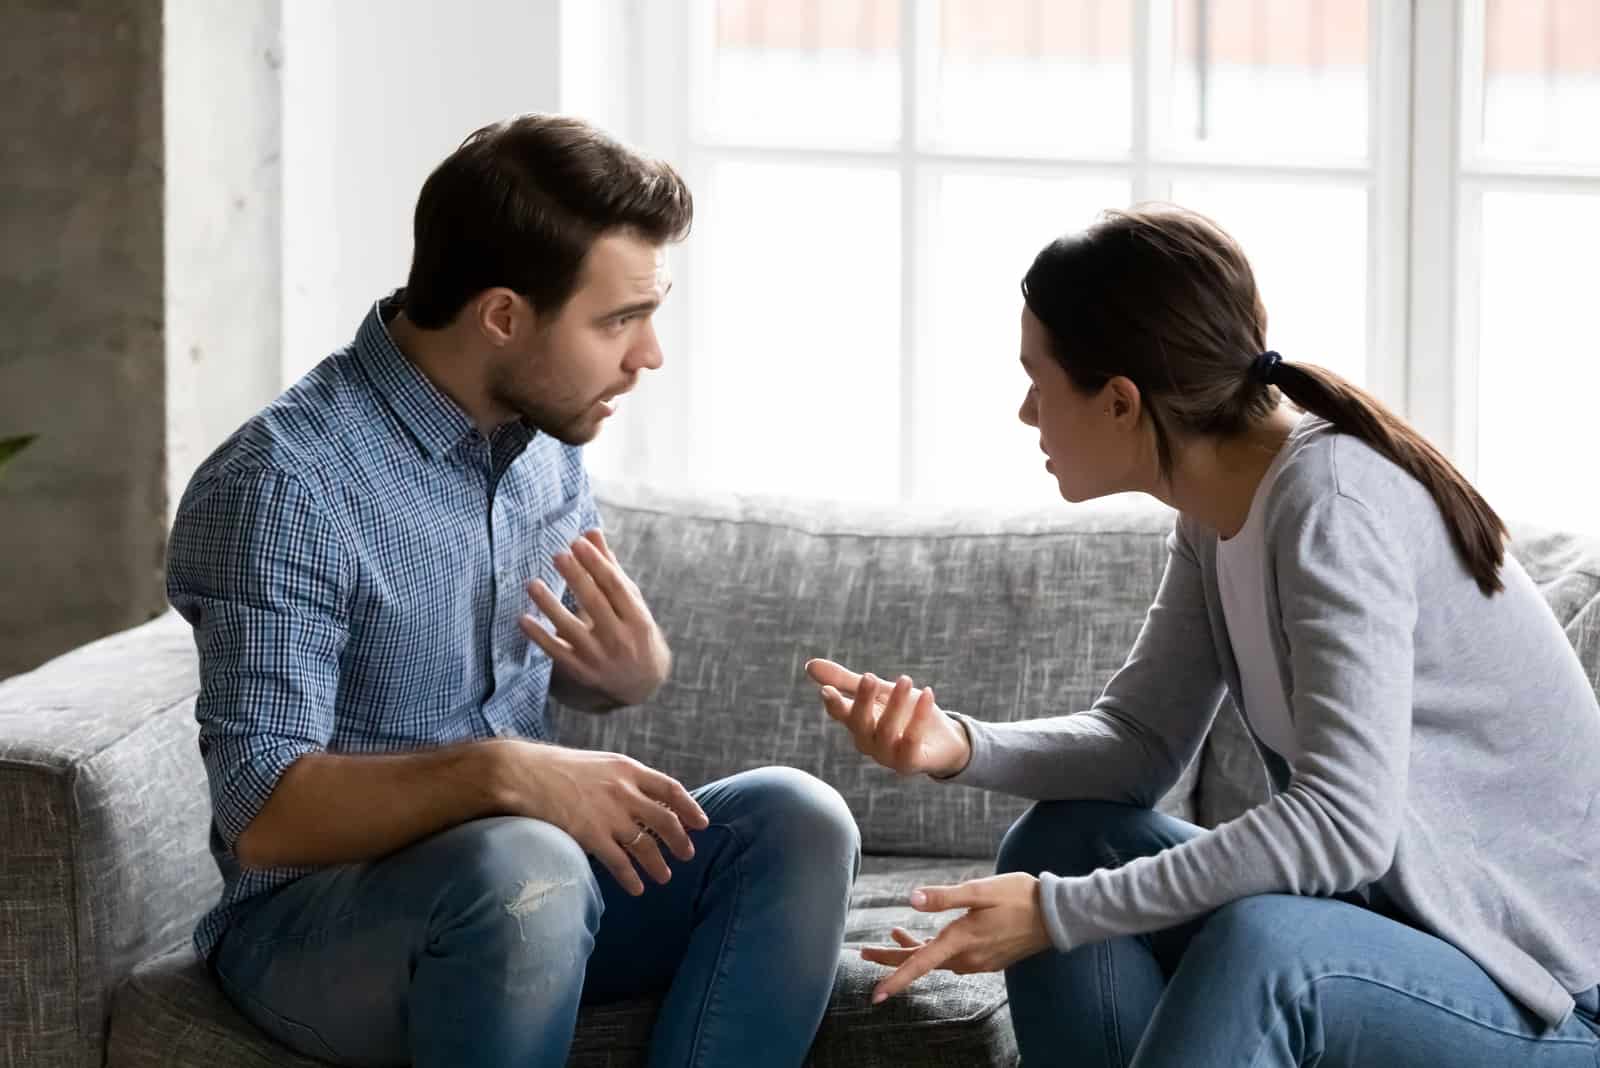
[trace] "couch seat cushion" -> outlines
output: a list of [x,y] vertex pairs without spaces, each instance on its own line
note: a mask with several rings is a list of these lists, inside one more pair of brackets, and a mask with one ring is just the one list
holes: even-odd
[[[939,918],[921,915],[903,904],[912,888],[989,874],[988,864],[917,858],[866,857],[855,890],[834,994],[809,1062],[817,1068],[881,1065],[971,1066],[1014,1065],[1017,1061],[1003,980],[999,975],[958,976],[937,972],[883,1006],[870,1006],[871,989],[884,970],[859,958],[862,944],[889,944],[888,932],[894,925],[929,934],[942,925]],[[321,1062],[297,1055],[262,1035],[229,1004],[186,944],[140,964],[113,1000],[109,1068],[285,1068],[311,1068]],[[584,1068],[618,1068],[643,1064],[657,1003],[643,999],[613,1004],[587,1006],[581,1011],[570,1064]]]

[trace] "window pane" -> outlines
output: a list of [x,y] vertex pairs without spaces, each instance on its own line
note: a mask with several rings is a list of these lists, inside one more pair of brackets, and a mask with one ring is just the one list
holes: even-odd
[[699,136],[711,141],[837,147],[855,147],[897,144],[900,130],[899,0],[716,0],[711,25],[712,41],[709,58],[700,71]]
[[757,492],[879,500],[899,497],[900,233],[899,176],[889,169],[733,163],[713,167],[706,197],[697,197],[693,304],[692,417],[689,421],[691,476],[698,483]]
[[930,406],[917,408],[919,456],[917,496],[947,504],[1001,500],[1047,503],[1055,499],[1054,478],[1044,471],[1037,433],[1016,418],[1028,382],[1018,363],[1022,278],[1038,251],[1057,236],[1087,226],[1102,209],[1126,205],[1130,195],[1129,182],[1109,179],[1056,180],[949,175],[936,182],[928,263],[930,300],[922,330],[922,371]]
[[626,466],[624,460],[625,436],[631,428],[620,424],[615,419],[609,420],[595,439],[583,447],[583,460],[585,468],[593,478],[603,481],[619,480],[626,476]]
[[930,78],[928,129],[936,146],[943,150],[985,154],[1078,155],[1126,152],[1131,144],[1131,0],[942,0],[937,9],[937,49]]
[[1600,161],[1600,3],[1595,0],[1488,0],[1486,7],[1481,132],[1483,151],[1492,155],[1572,161]]
[[1368,313],[1367,198],[1364,189],[1329,186],[1264,183],[1183,181],[1174,184],[1173,200],[1212,218],[1241,245],[1251,263],[1268,316],[1268,344],[1289,360],[1321,364],[1359,385],[1366,378]]
[[1485,194],[1482,211],[1477,485],[1501,516],[1600,533],[1600,495],[1595,492],[1594,399],[1600,392],[1600,344],[1592,324],[1596,287],[1589,251],[1600,244],[1600,195],[1589,196],[1506,192]]
[[1369,0],[1174,0],[1173,66],[1170,137],[1177,146],[1236,149],[1258,157],[1268,148],[1276,155],[1364,157],[1368,154]]

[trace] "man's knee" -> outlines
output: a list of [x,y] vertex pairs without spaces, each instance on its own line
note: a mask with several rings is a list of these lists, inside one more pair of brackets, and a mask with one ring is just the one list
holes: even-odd
[[756,812],[763,835],[768,835],[789,854],[807,858],[808,866],[823,861],[832,861],[855,870],[860,852],[859,830],[846,802],[834,788],[805,772],[790,767],[770,766],[743,773],[729,781],[739,789],[740,807]]
[[523,943],[590,939],[598,928],[604,904],[588,858],[576,841],[558,827],[542,821],[516,817],[499,817],[470,822],[445,833],[453,836],[440,858],[445,890],[435,920],[441,929],[463,926],[495,931]]
[[1033,804],[1008,830],[1002,841],[996,864],[997,873],[1024,872],[1036,875],[1045,870],[1063,876],[1084,875],[1101,868],[1116,867],[1138,856],[1147,855],[1164,847],[1155,839],[1153,823],[1162,817],[1148,808],[1102,801],[1049,801]]

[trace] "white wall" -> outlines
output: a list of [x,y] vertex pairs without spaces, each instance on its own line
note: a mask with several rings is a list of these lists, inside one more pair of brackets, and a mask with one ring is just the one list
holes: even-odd
[[222,439],[278,392],[282,315],[280,268],[282,215],[281,170],[282,128],[280,0],[166,0],[163,10],[164,262],[167,425],[166,432],[167,511],[169,520],[194,469]]
[[416,196],[427,174],[475,128],[519,112],[558,110],[561,100],[562,1],[558,0],[472,0],[468,3],[416,0],[282,0],[284,45],[284,384],[290,383],[351,336],[373,300],[403,283],[411,254],[411,220]]

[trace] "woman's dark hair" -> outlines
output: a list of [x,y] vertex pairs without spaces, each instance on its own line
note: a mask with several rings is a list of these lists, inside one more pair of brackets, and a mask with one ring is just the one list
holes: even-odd
[[1435,500],[1463,562],[1486,595],[1500,591],[1506,529],[1499,517],[1445,456],[1374,397],[1321,366],[1297,362],[1278,362],[1268,382],[1253,370],[1265,346],[1266,316],[1249,263],[1238,245],[1212,221],[1184,209],[1161,205],[1105,213],[1088,230],[1057,239],[1039,253],[1021,284],[1026,305],[1047,330],[1055,358],[1080,392],[1095,393],[1114,377],[1126,377],[1140,389],[1155,437],[1162,477],[1172,476],[1174,436],[1237,436],[1277,408],[1280,390],[1296,407],[1367,443],[1416,478]]
[[557,115],[528,114],[478,129],[432,172],[420,191],[414,218],[414,251],[405,300],[406,314],[417,326],[434,330],[449,323],[475,294],[500,285],[526,296],[541,313],[558,312],[575,289],[581,264],[597,237],[619,228],[663,244],[685,238],[692,222],[693,200],[682,178],[669,164],[638,154],[580,119]]

